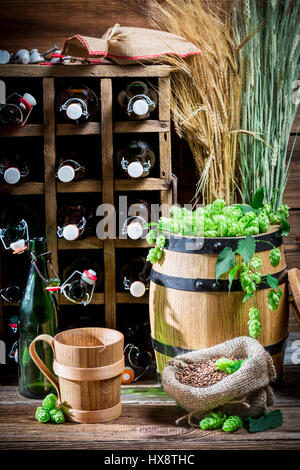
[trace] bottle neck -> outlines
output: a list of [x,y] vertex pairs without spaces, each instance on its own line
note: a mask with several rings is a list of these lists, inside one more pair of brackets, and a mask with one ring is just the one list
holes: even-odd
[[29,248],[30,260],[32,264],[32,268],[36,274],[40,277],[39,272],[46,280],[49,277],[47,267],[47,256],[40,256],[47,253],[47,243],[45,238],[35,238],[29,241]]

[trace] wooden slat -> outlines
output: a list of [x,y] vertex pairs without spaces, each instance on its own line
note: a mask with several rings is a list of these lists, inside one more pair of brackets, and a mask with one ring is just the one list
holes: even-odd
[[290,172],[287,185],[284,193],[283,202],[287,204],[294,209],[300,208],[300,161],[293,161],[292,159],[290,167]]
[[57,221],[56,217],[57,211],[56,190],[55,167],[56,161],[55,138],[55,91],[54,80],[50,78],[44,78],[43,83],[44,131],[44,170],[45,192],[45,210],[46,232],[48,250],[52,252],[52,262],[55,270],[58,272],[57,243]]
[[289,222],[291,226],[291,230],[289,236],[284,238],[285,255],[287,261],[287,265],[289,269],[300,266],[300,210],[291,210],[290,213]]
[[80,125],[68,124],[64,124],[64,123],[56,125],[56,135],[58,136],[77,135],[96,135],[100,134],[100,123],[98,122],[88,122],[88,123]]
[[149,297],[146,293],[144,296],[140,297],[135,297],[130,294],[131,293],[123,292],[117,292],[116,297],[118,305],[119,304],[148,304],[149,302]]
[[[99,305],[104,304],[104,294],[102,293],[97,293],[97,292],[93,294],[93,297],[90,303],[91,304],[95,305]],[[76,308],[76,304],[72,303],[65,298],[64,295],[60,295],[59,302],[60,305],[64,305],[64,306],[68,305],[74,307],[72,308]]]
[[57,192],[60,193],[70,193],[77,192],[86,193],[101,192],[102,188],[101,187],[101,180],[87,179],[86,180],[78,181],[67,183],[57,183]]
[[151,246],[143,239],[133,240],[129,238],[123,239],[118,238],[115,243],[116,248],[148,248]]
[[61,237],[58,241],[58,250],[72,250],[91,249],[96,249],[103,248],[103,240],[101,240],[95,236],[95,237],[90,236],[92,237],[87,237],[81,240],[68,241]]
[[170,179],[160,178],[146,178],[142,179],[119,179],[115,180],[115,191],[152,191],[154,190],[165,191],[169,190],[171,184]]
[[[169,133],[164,133],[159,135],[159,145],[160,167],[160,177],[170,180],[172,176],[171,149],[171,137]],[[170,122],[170,77],[164,78],[158,78],[159,92],[159,119],[165,121]],[[162,214],[168,217],[169,213],[168,207],[172,204],[172,198],[171,187],[168,192],[161,191]]]
[[76,64],[47,66],[39,65],[17,65],[9,64],[0,66],[0,77],[55,77],[100,77],[151,77],[165,77],[169,75],[170,68],[168,66],[160,65],[150,65],[146,67],[142,67],[139,65],[126,65],[122,66],[116,65],[90,65]]
[[170,132],[170,122],[161,120],[146,120],[144,121],[118,121],[114,123],[114,133],[147,133],[164,132]]
[[293,133],[299,132],[300,120],[300,108],[299,108],[296,115],[291,131]]
[[44,132],[44,128],[42,124],[27,124],[23,127],[11,126],[0,126],[0,137],[24,137],[39,136],[43,136]]
[[300,152],[300,135],[294,136],[296,135],[291,135],[289,139],[288,146],[288,152],[290,152],[291,151],[294,144],[295,144],[294,149],[294,153],[298,153],[299,156]]
[[44,194],[44,183],[36,182],[25,182],[25,183],[14,185],[4,184],[0,184],[0,192],[7,193],[14,195],[40,195]]
[[[113,132],[112,109],[113,98],[112,93],[112,81],[106,78],[101,80],[101,129],[102,137],[101,141],[102,149],[102,187],[103,203],[114,205],[114,186],[113,163]],[[105,320],[107,328],[116,328],[116,279],[115,248],[115,240],[107,238],[104,241],[104,283],[105,305]]]

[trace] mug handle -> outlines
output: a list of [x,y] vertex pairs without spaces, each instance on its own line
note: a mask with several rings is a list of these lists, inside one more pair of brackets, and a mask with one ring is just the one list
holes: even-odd
[[61,401],[59,386],[59,382],[42,361],[36,352],[35,345],[37,341],[44,341],[50,345],[54,355],[54,338],[49,335],[45,334],[41,334],[35,338],[32,342],[29,347],[30,356],[36,365],[41,371],[45,377],[49,380],[56,390],[59,402]]

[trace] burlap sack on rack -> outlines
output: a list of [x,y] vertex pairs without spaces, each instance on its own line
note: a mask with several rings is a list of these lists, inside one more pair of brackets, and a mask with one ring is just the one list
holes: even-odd
[[75,59],[86,60],[90,62],[101,62],[106,57],[107,53],[107,40],[99,38],[89,37],[80,35],[76,35],[67,39],[64,44],[62,54],[70,56]]
[[139,62],[144,63],[158,63],[163,64],[167,55],[176,55],[182,57],[198,54],[202,52],[193,44],[181,37],[168,32],[144,28],[128,27],[121,27],[118,23],[112,28],[108,29],[101,39],[107,40],[108,46],[108,54],[106,56],[118,64],[127,64]]
[[[236,414],[243,417],[260,415],[270,411],[275,401],[274,394],[269,384],[276,376],[272,358],[258,341],[249,337],[239,337],[210,348],[195,351],[181,355],[169,361],[162,373],[162,381],[165,392],[172,397],[188,412],[201,415],[216,408],[220,408],[228,415]],[[194,387],[180,383],[175,377],[176,371],[189,365],[205,359],[216,359],[220,357],[230,358],[241,357],[249,358],[238,371],[226,377],[219,382],[206,388]]]

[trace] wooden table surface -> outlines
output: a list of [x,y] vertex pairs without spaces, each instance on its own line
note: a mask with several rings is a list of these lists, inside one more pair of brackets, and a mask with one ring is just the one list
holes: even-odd
[[175,425],[175,420],[185,413],[177,407],[174,401],[159,392],[148,393],[146,385],[129,390],[123,389],[122,394],[123,409],[121,417],[109,423],[83,425],[71,423],[60,425],[38,423],[34,417],[35,409],[41,401],[29,400],[20,396],[15,386],[0,386],[0,449],[95,449],[118,450],[143,449],[160,450],[243,449],[247,450],[260,449],[294,450],[300,448],[300,366],[285,366],[285,383],[276,390],[276,407],[282,411],[284,418],[284,424],[279,428],[262,433],[250,434],[244,428],[233,434],[228,435],[221,431],[203,431],[199,429]]

